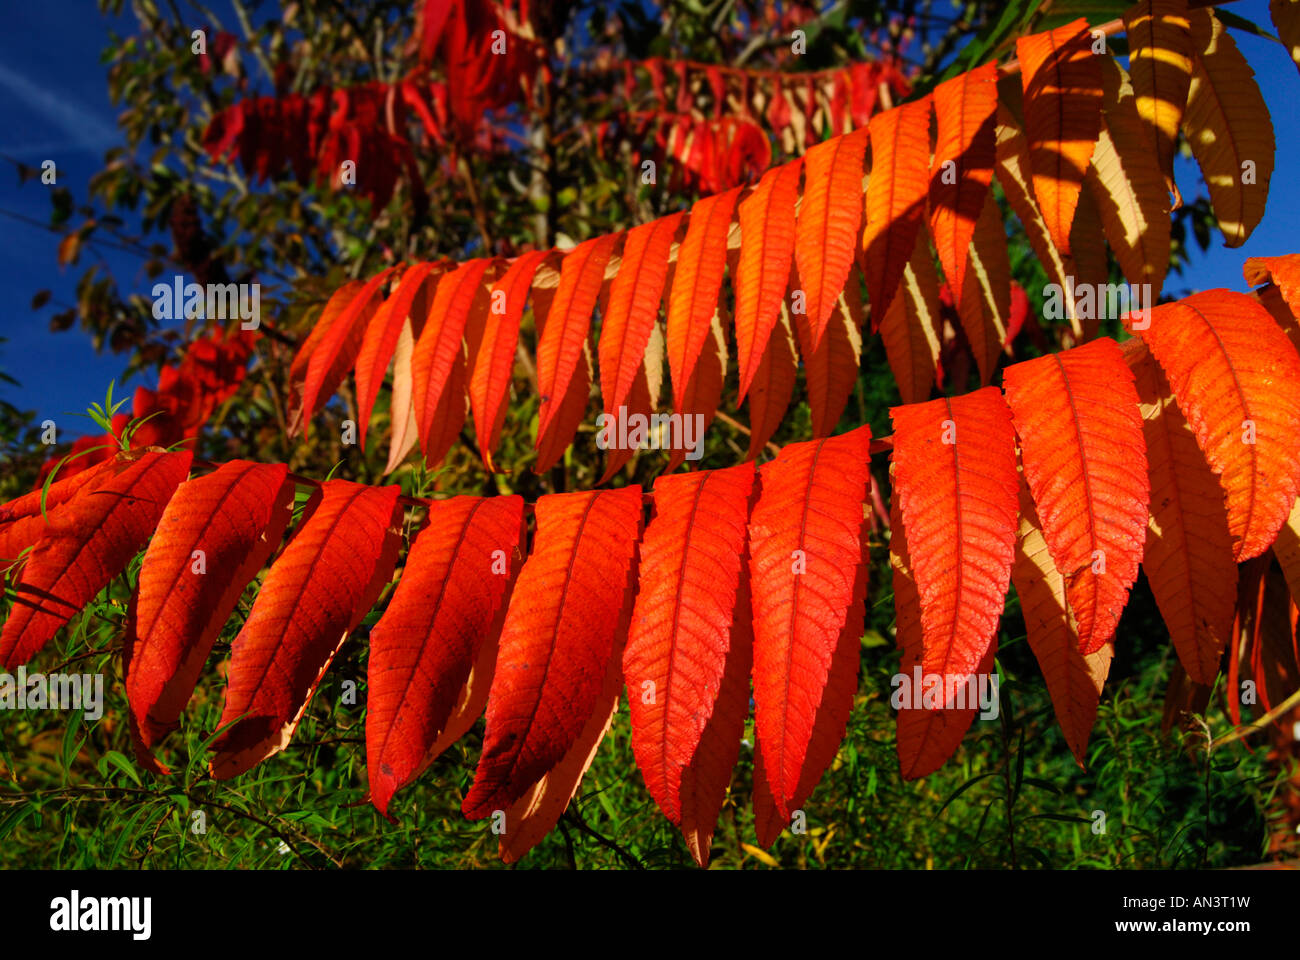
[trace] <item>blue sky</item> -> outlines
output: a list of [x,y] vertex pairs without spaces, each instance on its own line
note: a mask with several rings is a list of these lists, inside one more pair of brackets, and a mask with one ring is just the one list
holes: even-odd
[[[133,18],[101,18],[90,0],[43,0],[35,4],[7,4],[5,29],[0,32],[0,152],[37,167],[46,158],[56,161],[60,183],[71,188],[75,198],[85,199],[87,179],[100,167],[103,151],[117,142],[114,109],[109,102],[101,56],[112,28],[123,34],[133,31]],[[60,270],[55,257],[59,236],[15,219],[11,214],[45,223],[49,215],[49,188],[32,181],[20,187],[10,164],[0,165],[0,301],[7,307],[0,328],[0,370],[20,381],[18,388],[0,383],[0,396],[19,407],[54,417],[68,436],[90,431],[89,421],[64,417],[102,399],[110,379],[121,378],[126,358],[95,354],[87,336],[75,329],[58,335],[49,333],[49,316],[75,302],[74,283],[80,269]],[[1233,30],[1233,37],[1254,67],[1273,119],[1277,140],[1277,162],[1264,219],[1244,247],[1227,250],[1216,232],[1212,249],[1196,258],[1186,277],[1170,276],[1165,291],[1174,294],[1221,286],[1245,290],[1240,264],[1249,256],[1300,252],[1295,220],[1300,203],[1294,158],[1300,151],[1300,126],[1292,120],[1300,92],[1300,75],[1280,45]],[[138,257],[106,250],[103,256],[123,292],[147,292],[148,285]],[[1266,0],[1244,0],[1231,5],[1232,12],[1272,30]],[[1175,174],[1185,195],[1196,192],[1200,180],[1197,166],[1181,160]],[[40,289],[53,290],[53,303],[34,313],[28,304]]]

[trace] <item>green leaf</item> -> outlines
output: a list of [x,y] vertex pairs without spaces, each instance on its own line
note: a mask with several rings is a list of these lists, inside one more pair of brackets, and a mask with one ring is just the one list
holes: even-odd
[[101,759],[101,763],[113,766],[128,776],[138,787],[143,786],[137,773],[126,757],[120,752],[113,750],[108,750]]

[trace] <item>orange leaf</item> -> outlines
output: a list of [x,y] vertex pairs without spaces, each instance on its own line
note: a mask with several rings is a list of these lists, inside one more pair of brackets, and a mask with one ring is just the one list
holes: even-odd
[[751,385],[748,401],[750,442],[746,457],[751,460],[757,457],[780,425],[791,398],[797,376],[798,362],[787,307],[781,303],[777,324],[769,338]]
[[1243,267],[1244,278],[1252,286],[1271,282],[1274,286],[1257,293],[1258,298],[1282,328],[1295,347],[1300,351],[1300,319],[1296,319],[1300,311],[1300,255],[1292,254],[1272,257],[1255,257],[1247,259]]
[[1208,686],[1214,682],[1235,614],[1237,573],[1222,489],[1200,450],[1195,437],[1174,400],[1164,374],[1141,340],[1135,338],[1124,345],[1125,358],[1134,372],[1141,405],[1151,487],[1151,503],[1143,566],[1150,586],[1182,664],[1193,681]]
[[1026,626],[1028,641],[1043,674],[1058,723],[1078,764],[1084,767],[1088,740],[1095,721],[1100,694],[1114,654],[1114,643],[1110,640],[1092,654],[1084,655],[1079,652],[1077,626],[1067,603],[1065,581],[1053,560],[1042,532],[1030,493],[1022,478],[1019,485],[1020,525],[1016,543],[1012,577]]
[[834,432],[858,377],[861,351],[860,325],[863,315],[863,308],[858,280],[854,276],[837,298],[820,344],[814,348],[811,343],[812,333],[803,315],[796,325],[803,357],[813,437],[826,437]]
[[739,378],[738,404],[744,400],[767,348],[768,340],[779,319],[795,248],[795,212],[802,161],[795,160],[767,172],[753,191],[739,206],[741,245],[735,281],[736,312],[735,317]]
[[[946,708],[940,679],[926,679],[922,666],[924,647],[920,598],[907,545],[907,536],[898,498],[894,498],[891,507],[890,555],[896,614],[896,641],[901,653],[900,670],[890,702],[896,710],[896,747],[902,777],[906,780],[917,779],[936,771],[953,755],[980,710],[978,705]],[[993,673],[996,644],[996,636],[976,669],[977,676],[989,676]]]
[[[637,596],[622,667],[629,694],[633,750],[651,796],[674,825],[683,826],[683,773],[695,769],[692,787],[705,787],[695,804],[710,835],[738,754],[747,708],[725,717],[716,716],[725,675],[737,658],[736,648],[749,642],[750,609],[742,585],[749,503],[756,473],[752,463],[731,468],[660,477],[654,487],[655,513],[642,542]],[[705,729],[715,720],[731,727],[722,752],[701,754]]]
[[1082,185],[1101,127],[1102,81],[1099,57],[1092,51],[1093,40],[1085,20],[1080,19],[1054,30],[1017,39],[1016,47],[1020,65],[1025,107],[1025,130],[1028,140],[1034,191],[1053,242],[1063,255],[1071,254],[1070,230]]
[[1266,310],[1254,298],[1225,290],[1211,290],[1150,310],[1149,328],[1141,329],[1131,316],[1125,321],[1140,334],[1167,376],[1179,405],[1226,494],[1229,527],[1237,562],[1261,555],[1274,540],[1300,490],[1300,356]]
[[[761,492],[750,519],[751,569],[750,584],[754,607],[754,692],[758,745],[777,814],[785,822],[815,786],[843,736],[852,703],[852,691],[831,703],[824,695],[839,684],[831,668],[844,632],[854,635],[852,662],[835,664],[837,670],[856,675],[858,638],[862,629],[866,580],[863,507],[869,493],[869,428],[864,426],[841,436],[786,446],[775,460],[761,467]],[[813,740],[822,710],[834,720],[820,730],[827,742]]]
[[14,604],[0,634],[0,666],[11,668],[24,664],[43,648],[50,638],[117,576],[147,542],[174,491],[187,474],[193,456],[189,451],[169,453],[152,451],[117,454],[111,470],[97,475],[96,481],[83,486],[64,506],[50,514],[42,536],[28,555],[13,585]]
[[889,364],[904,403],[921,402],[929,398],[935,379],[935,373],[939,352],[939,298],[938,279],[932,263],[927,234],[921,231],[911,260],[905,269],[898,296],[892,301],[886,314],[877,321]]
[[539,420],[536,442],[539,458],[535,469],[541,473],[550,466],[571,440],[577,424],[573,416],[574,397],[580,395],[584,410],[590,379],[589,362],[586,357],[591,320],[609,260],[620,238],[620,234],[609,234],[584,241],[564,256],[558,288],[544,320],[539,326],[537,352],[537,376],[540,395]]
[[151,748],[176,727],[213,645],[246,588],[278,546],[291,515],[295,487],[284,464],[268,465],[236,460],[222,465],[214,473],[182,483],[169,501],[152,536],[140,569],[136,611],[130,626],[126,683],[140,763],[157,772],[167,772],[151,754]]
[[1169,261],[1170,245],[1170,208],[1158,160],[1151,152],[1135,102],[1134,94],[1121,68],[1109,58],[1102,59],[1104,91],[1103,125],[1087,174],[1089,192],[1096,203],[1105,235],[1126,278],[1131,285],[1148,284],[1152,296],[1162,288]]
[[864,161],[870,127],[864,127],[852,133],[829,140],[810,148],[805,155],[805,185],[796,225],[795,256],[813,348],[819,347],[836,300],[849,277],[854,261],[864,208],[863,197]]
[[1010,265],[1007,250],[1007,237],[996,201],[989,190],[971,241],[961,299],[957,303],[959,319],[979,368],[982,383],[987,384],[991,381],[1007,338],[1011,299]]
[[1190,11],[1193,48],[1196,52],[1186,108],[1182,120],[1183,133],[1201,170],[1226,247],[1243,245],[1263,216],[1275,161],[1275,139],[1269,112],[1250,66],[1222,24],[1208,8]]
[[893,495],[900,505],[914,578],[921,605],[923,673],[959,678],[975,672],[994,640],[1009,581],[1016,526],[1018,482],[1011,414],[997,387],[987,387],[964,396],[890,408],[894,426]]
[[880,318],[887,312],[915,246],[915,238],[923,219],[928,190],[931,97],[921,99],[873,116],[869,123],[872,163],[866,195],[866,222],[861,242],[862,266],[873,314]]
[[1166,181],[1172,184],[1179,128],[1187,101],[1192,69],[1192,49],[1187,0],[1139,0],[1124,13],[1125,32],[1129,45],[1130,59],[1129,63],[1136,109],[1149,140],[1155,147],[1155,162]]
[[723,331],[725,314],[720,304],[712,318],[704,348],[700,352],[689,379],[677,396],[677,410],[670,424],[672,430],[662,442],[672,450],[666,472],[670,473],[678,468],[689,454],[693,460],[702,455],[704,434],[721,404],[724,377],[727,367],[727,354],[725,337]]
[[232,643],[225,704],[218,726],[226,728],[213,743],[212,776],[218,780],[237,776],[287,746],[319,682],[348,635],[356,628],[391,578],[398,552],[401,515],[398,486],[370,487],[342,480],[329,480],[318,490],[289,542],[269,570],[244,625]]
[[1021,447],[1024,473],[1056,565],[1066,579],[1068,601],[1078,623],[1080,653],[1092,654],[1111,638],[1137,572],[1145,541],[1149,487],[1140,412],[1133,376],[1114,340],[1100,339],[1069,350],[1012,365],[1004,369],[1004,386]]
[[701,353],[710,337],[710,329],[719,306],[721,288],[726,262],[727,238],[740,187],[700,200],[691,208],[686,235],[679,248],[668,304],[666,331],[668,359],[676,412],[685,414],[685,394]]
[[940,84],[933,92],[935,114],[938,122],[936,147],[931,165],[928,200],[930,230],[955,302],[960,302],[968,248],[991,181],[996,158],[995,115],[997,104],[997,66],[989,63]]
[[1286,48],[1293,62],[1300,68],[1300,3],[1295,0],[1270,0],[1269,7],[1271,17],[1282,43]]
[[627,617],[616,612],[630,609],[636,547],[642,519],[641,487],[632,486],[610,491],[544,495],[536,504],[537,535],[513,591],[501,636],[497,667],[488,701],[486,732],[474,784],[461,805],[466,816],[476,820],[514,803],[561,762],[578,741],[602,697],[602,685],[615,649],[622,641]]
[[644,358],[657,318],[668,274],[671,248],[683,215],[676,213],[632,229],[627,234],[619,270],[610,287],[608,309],[603,311],[598,351],[602,395],[605,400],[605,413],[616,417],[619,408],[626,406],[635,381],[643,366]]

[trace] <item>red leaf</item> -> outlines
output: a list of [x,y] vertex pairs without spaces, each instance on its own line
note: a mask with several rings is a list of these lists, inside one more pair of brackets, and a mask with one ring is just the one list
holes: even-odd
[[387,268],[369,280],[339,314],[328,317],[333,300],[327,306],[319,323],[330,321],[318,343],[312,345],[310,337],[301,353],[306,352],[308,346],[314,346],[307,364],[299,417],[305,435],[309,423],[322,401],[336,390],[347,372],[354,364],[360,350],[366,326],[377,307],[376,294],[392,272],[392,268]]
[[1179,405],[1226,494],[1229,526],[1238,563],[1259,556],[1271,545],[1296,500],[1300,482],[1300,356],[1265,308],[1249,296],[1224,290],[1210,290],[1152,309],[1146,330],[1131,315],[1124,322],[1141,335],[1167,376]]
[[945,276],[952,291],[954,302],[961,302],[969,246],[991,182],[996,155],[995,122],[997,103],[997,65],[991,62],[940,84],[933,93],[935,113],[938,121],[937,141],[930,171],[929,204],[930,228]]
[[498,847],[502,860],[507,863],[517,862],[552,830],[564,812],[579,786],[612,722],[622,685],[621,662],[623,639],[621,632],[616,638],[591,715],[583,726],[574,743],[557,763],[504,812],[503,831]]
[[658,314],[669,269],[669,253],[683,214],[677,213],[634,228],[627,233],[619,271],[610,286],[608,309],[603,312],[598,350],[602,395],[605,401],[605,413],[617,417],[619,408],[626,405],[641,366]]
[[[424,315],[427,302],[428,289],[425,282],[435,268],[441,268],[443,264],[435,262],[419,263],[402,274],[396,289],[373,314],[367,326],[355,365],[356,391],[360,444],[364,451],[369,420],[386,371],[393,358],[403,325],[413,312]],[[417,295],[425,294],[417,306]]]
[[866,195],[866,223],[861,242],[863,268],[873,315],[884,317],[915,247],[917,232],[922,221],[929,184],[928,180],[931,100],[928,95],[922,99],[884,112],[872,118],[869,125],[872,148],[872,167]]
[[673,387],[675,411],[686,413],[686,393],[701,353],[705,349],[718,306],[726,261],[727,239],[740,187],[722,194],[705,198],[695,203],[690,212],[686,235],[679,248],[668,304],[666,331],[668,360]]
[[1078,622],[1081,654],[1095,653],[1113,634],[1142,557],[1146,534],[1149,487],[1141,417],[1133,378],[1114,340],[1101,339],[1070,350],[1009,366],[1004,370],[1004,385],[1021,447],[1024,472],[1042,524],[1043,533],[1059,570],[1065,575],[1070,606]]
[[[789,445],[761,471],[761,492],[750,519],[751,585],[754,608],[754,691],[758,745],[777,812],[785,822],[822,774],[827,756],[812,740],[820,710],[829,710],[838,719],[824,731],[832,744],[839,744],[852,701],[828,703],[823,694],[836,683],[831,667],[843,631],[861,636],[866,576],[863,505],[870,489],[868,426],[837,437]],[[856,644],[850,671],[856,673]]]
[[736,300],[735,323],[739,377],[738,405],[745,398],[779,317],[782,300],[786,293],[795,243],[795,212],[802,160],[795,160],[767,172],[753,191],[739,206],[741,245],[734,287]]
[[489,307],[480,344],[475,358],[469,391],[480,453],[489,469],[495,471],[491,456],[498,443],[507,408],[507,400],[518,344],[519,326],[535,273],[552,251],[533,251],[521,255],[512,261],[504,275],[494,283],[489,296]]
[[99,480],[80,489],[63,507],[50,515],[42,537],[28,555],[13,587],[16,600],[0,635],[0,664],[8,669],[26,663],[66,623],[118,575],[149,538],[178,484],[186,477],[192,458],[190,451],[171,453],[149,451],[141,453],[119,453],[110,472],[101,473]]
[[166,772],[150,752],[176,726],[214,643],[243,592],[279,544],[290,517],[295,489],[284,464],[268,465],[234,459],[209,475],[180,484],[167,506],[146,551],[140,572],[135,614],[131,622],[130,653],[125,682],[134,725],[138,732],[137,753],[141,763],[158,772]]
[[805,153],[805,184],[796,227],[795,257],[801,287],[805,295],[807,319],[812,333],[812,347],[819,346],[835,302],[849,277],[854,262],[864,208],[863,195],[863,173],[869,126],[814,146]]
[[[633,751],[651,795],[673,824],[682,826],[682,773],[695,762],[706,727],[712,719],[733,645],[748,637],[748,629],[736,630],[739,619],[751,616],[740,590],[750,498],[755,472],[753,465],[659,477],[654,486],[655,513],[642,542],[637,595],[622,668],[629,693]],[[747,709],[725,719],[735,726],[734,745],[738,748]],[[720,809],[721,790],[715,798]]]
[[415,417],[419,428],[421,449],[430,466],[439,463],[458,435],[464,421],[465,407],[464,393],[465,363],[463,342],[466,327],[472,310],[481,314],[487,310],[487,291],[483,285],[484,274],[493,261],[487,258],[479,258],[459,265],[439,280],[429,313],[412,355],[412,375]]
[[571,394],[581,396],[584,408],[590,380],[585,355],[593,312],[603,283],[606,266],[620,238],[618,233],[588,239],[566,254],[562,263],[558,288],[538,334],[537,355],[537,381],[540,394],[539,419],[536,443],[539,455],[536,471],[544,472],[571,440],[577,424],[573,417]]
[[428,524],[410,549],[403,574],[385,613],[370,631],[369,646],[366,738],[368,775],[372,802],[385,816],[393,793],[412,780],[437,756],[430,751],[440,740],[482,647],[499,632],[509,591],[522,557],[525,529],[522,497],[458,497],[430,503]]
[[[0,507],[0,568],[7,567],[27,548],[38,542],[45,531],[47,521],[57,509],[69,502],[87,485],[98,482],[113,469],[114,459],[109,458],[56,480],[46,489],[42,486]],[[69,461],[64,467],[73,466],[77,461]],[[44,515],[41,502],[44,495]]]
[[486,732],[474,784],[462,804],[465,815],[476,820],[511,805],[557,765],[577,742],[600,700],[603,681],[626,620],[615,612],[631,608],[633,566],[642,515],[640,486],[608,491],[541,496],[535,507],[537,530],[532,549],[513,591],[501,636],[499,658],[488,702]]
[[248,618],[232,644],[225,705],[218,727],[230,726],[215,741],[211,772],[217,780],[239,775],[286,746],[310,702],[311,696],[347,636],[359,624],[393,574],[398,549],[401,514],[398,486],[370,487],[342,480],[324,482],[289,542],[268,571]]
[[1080,19],[1054,30],[1016,39],[1016,49],[1021,65],[1026,135],[1028,139],[1034,191],[1053,242],[1064,257],[1071,254],[1070,231],[1084,178],[1100,132],[1103,89],[1100,60],[1091,48],[1093,42],[1086,20]]
[[894,425],[893,490],[901,511],[920,605],[923,673],[959,677],[974,673],[993,643],[1010,577],[1016,531],[1018,474],[1010,412],[996,387],[987,387],[967,395],[890,409]]

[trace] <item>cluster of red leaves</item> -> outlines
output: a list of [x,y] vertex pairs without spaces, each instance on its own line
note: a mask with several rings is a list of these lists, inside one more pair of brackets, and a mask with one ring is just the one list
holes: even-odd
[[630,105],[643,101],[646,93],[641,77],[649,79],[649,94],[660,110],[673,110],[684,117],[691,114],[700,95],[707,96],[715,121],[727,116],[761,125],[780,141],[788,131],[797,135],[793,150],[800,152],[828,138],[865,126],[873,114],[908,96],[912,84],[893,60],[862,61],[835,70],[797,73],[736,68],[719,65],[654,58],[624,65],[624,97]]
[[[257,334],[253,331],[240,330],[232,334],[214,334],[191,343],[178,366],[163,365],[156,390],[141,386],[135,390],[131,415],[121,413],[114,415],[111,434],[77,438],[69,452],[70,457],[57,472],[60,478],[69,477],[110,459],[120,447],[123,432],[132,420],[145,420],[132,435],[132,445],[138,447],[168,447],[183,440],[195,438],[219,405],[231,397],[242,383]],[[36,485],[40,489],[51,471],[64,457],[54,455],[43,464]]]
[[[643,156],[661,167],[670,157],[674,162],[668,188],[717,194],[757,179],[771,164],[773,139],[786,153],[800,153],[826,138],[865,126],[873,114],[910,90],[909,83],[893,63],[878,61],[856,63],[840,70],[794,74],[654,58],[624,65],[623,97],[629,109],[597,127],[596,141],[602,147],[625,140],[652,147]],[[639,108],[649,98],[651,109]],[[880,96],[882,90],[890,91],[887,99]]]
[[413,42],[417,42],[421,66],[441,65],[445,77],[457,139],[464,143],[470,142],[487,112],[513,104],[525,93],[540,61],[533,41],[520,34],[518,24],[529,24],[531,12],[529,0],[522,0],[517,9],[489,0],[423,0],[418,5]]
[[338,190],[343,184],[342,163],[350,160],[355,164],[355,190],[370,200],[375,211],[387,205],[402,170],[412,184],[417,209],[427,207],[427,198],[417,168],[411,142],[405,135],[407,110],[412,109],[429,135],[440,141],[447,124],[448,94],[442,85],[407,82],[394,86],[376,83],[355,87],[318,90],[309,95],[266,96],[238,101],[214,116],[204,133],[203,146],[214,162],[226,156],[239,160],[247,176],[262,183],[279,175],[287,165],[299,183],[328,183]]
[[[631,112],[620,122],[605,122],[598,126],[597,142],[603,148],[626,139],[639,143],[652,142],[651,150],[642,158],[652,160],[658,168],[671,168],[668,190],[707,193],[719,193],[757,178],[770,166],[772,158],[771,143],[761,127],[749,120],[726,117],[701,119],[688,114]],[[669,158],[677,162],[668,167]]]

